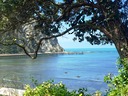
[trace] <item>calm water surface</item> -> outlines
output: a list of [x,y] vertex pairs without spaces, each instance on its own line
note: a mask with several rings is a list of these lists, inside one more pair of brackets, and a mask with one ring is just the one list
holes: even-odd
[[4,85],[8,84],[8,86],[11,86],[12,82],[16,87],[18,83],[18,87],[23,84],[29,84],[33,85],[32,80],[31,78],[34,77],[40,83],[44,81],[51,80],[55,80],[53,81],[58,82],[62,81],[68,88],[69,89],[77,89],[81,87],[88,88],[89,91],[91,92],[96,90],[100,90],[104,92],[106,90],[107,86],[103,81],[104,76],[108,74],[109,73],[117,74],[116,63],[115,63],[118,57],[118,54],[116,50],[114,49],[66,49],[67,51],[78,52],[83,52],[86,54],[74,54],[66,55],[61,54],[57,55],[39,55],[37,59],[33,60],[25,56],[2,57],[0,57],[0,80],[1,86]]

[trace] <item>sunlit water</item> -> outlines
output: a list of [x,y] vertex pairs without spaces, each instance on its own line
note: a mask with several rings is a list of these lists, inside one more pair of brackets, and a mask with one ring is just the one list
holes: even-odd
[[118,52],[114,49],[67,49],[67,51],[78,52],[84,52],[84,54],[71,54],[69,55],[65,54],[43,55],[39,55],[37,59],[33,60],[30,58],[26,56],[20,56],[4,57],[0,57],[0,81],[1,85],[8,86],[14,86],[20,88],[21,88],[21,85],[27,84],[31,84],[33,87],[32,78],[32,77],[40,83],[44,81],[51,80],[55,80],[53,81],[58,82],[62,81],[67,86],[69,90],[81,88],[88,88],[89,92],[93,92],[97,90],[101,90],[103,93],[107,89],[107,85],[105,84],[103,80],[105,75],[109,73],[117,74],[116,61],[118,57]]

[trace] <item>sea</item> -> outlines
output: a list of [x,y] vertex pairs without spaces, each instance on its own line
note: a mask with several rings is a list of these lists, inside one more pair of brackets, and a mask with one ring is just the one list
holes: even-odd
[[23,88],[24,88],[24,85],[29,84],[33,87],[35,87],[34,83],[37,82],[39,84],[45,81],[52,80],[56,83],[61,82],[65,84],[69,91],[70,90],[77,90],[80,88],[87,88],[89,93],[90,92],[92,93],[98,90],[104,93],[105,93],[108,88],[106,83],[104,81],[104,76],[105,76],[110,73],[114,75],[113,76],[118,74],[117,65],[116,63],[119,57],[117,50],[114,48],[74,48],[70,49],[66,49],[64,50],[68,52],[83,53],[81,54],[46,54],[38,55],[38,59],[32,59],[26,56],[18,56],[0,57],[0,86],[8,87]]

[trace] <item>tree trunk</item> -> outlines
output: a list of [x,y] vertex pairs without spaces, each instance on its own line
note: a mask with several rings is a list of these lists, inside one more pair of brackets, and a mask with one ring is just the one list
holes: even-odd
[[115,34],[114,38],[115,37],[113,40],[114,43],[119,54],[120,58],[128,58],[128,40],[127,40],[125,35],[118,34],[117,37]]

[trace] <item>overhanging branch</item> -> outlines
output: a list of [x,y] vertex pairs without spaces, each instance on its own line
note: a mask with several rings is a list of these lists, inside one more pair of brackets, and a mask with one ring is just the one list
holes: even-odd
[[33,59],[36,59],[37,57],[38,52],[40,48],[40,46],[43,40],[46,40],[59,37],[64,35],[75,28],[84,27],[85,27],[85,24],[80,24],[82,25],[77,25],[69,28],[63,32],[56,35],[53,35],[46,37],[41,38],[37,44],[37,48],[36,48],[34,53],[33,54],[32,56],[30,52],[29,54],[28,52],[25,47],[26,46],[20,46],[22,45],[16,44],[16,45],[22,48],[26,54],[27,55]]
[[[71,6],[66,6],[66,8],[61,16],[56,20],[57,22],[65,18],[67,13],[69,13],[70,13],[72,9],[77,8],[84,6],[85,7],[98,8],[99,10],[100,6],[97,4],[84,2],[81,3],[77,3],[69,5]],[[69,15],[70,14],[68,14],[68,15]]]

